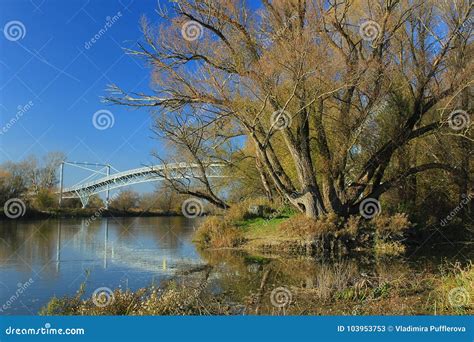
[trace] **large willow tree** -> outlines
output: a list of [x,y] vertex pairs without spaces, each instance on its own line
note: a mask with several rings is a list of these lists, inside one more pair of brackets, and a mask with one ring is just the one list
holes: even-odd
[[153,71],[153,94],[129,93],[118,86],[112,86],[115,93],[109,100],[123,105],[144,107],[148,106],[158,111],[156,129],[203,164],[222,157],[225,143],[242,137],[252,144],[262,177],[270,182],[271,186],[307,216],[314,217],[332,211],[345,217],[359,211],[360,204],[367,199],[377,199],[384,193],[409,178],[428,170],[438,169],[459,180],[469,178],[469,165],[462,165],[424,144],[422,163],[409,164],[403,169],[393,167],[395,153],[435,136],[439,140],[464,139],[472,150],[470,95],[472,83],[472,7],[468,0],[432,1],[365,0],[341,1],[308,0],[252,1],[180,1],[158,9],[162,24],[155,28],[143,21],[144,42],[137,50],[128,52],[147,60]]

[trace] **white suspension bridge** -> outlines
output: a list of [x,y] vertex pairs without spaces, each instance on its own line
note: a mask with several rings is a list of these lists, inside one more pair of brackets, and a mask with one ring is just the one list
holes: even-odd
[[[63,198],[79,198],[84,208],[88,203],[89,199],[92,195],[105,192],[106,196],[105,206],[108,208],[110,197],[110,190],[141,183],[156,181],[160,181],[166,179],[195,179],[203,176],[200,165],[191,163],[173,163],[143,167],[120,172],[109,164],[102,164],[82,162],[69,162],[65,161],[60,164],[60,174],[59,205],[61,206]],[[68,187],[64,187],[64,169],[65,165],[69,165],[89,171],[94,173],[72,186]],[[223,178],[222,169],[225,165],[221,163],[210,163],[205,166],[205,176],[208,178]],[[100,178],[91,180],[99,174]],[[117,172],[111,174],[112,169]],[[97,170],[98,166],[101,169]]]

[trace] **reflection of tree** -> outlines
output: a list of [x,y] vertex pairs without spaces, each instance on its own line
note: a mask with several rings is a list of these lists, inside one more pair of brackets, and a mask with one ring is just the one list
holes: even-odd
[[205,250],[199,249],[198,251],[201,257],[209,264],[214,267],[214,272],[217,273],[215,284],[219,292],[226,293],[230,301],[242,302],[252,293],[257,291],[262,274],[263,264],[255,263],[246,258],[246,253],[238,251],[224,250]]
[[300,286],[304,287],[313,282],[312,278],[317,274],[318,266],[313,259],[309,258],[302,259],[294,258],[275,258],[269,259],[251,256],[244,252],[239,251],[221,250],[199,250],[201,257],[218,271],[217,284],[221,291],[229,294],[231,300],[240,302],[245,300],[250,296],[257,293],[261,284],[263,275],[269,271],[265,291],[271,291],[273,287],[284,286]]
[[21,224],[3,223],[0,226],[0,236],[5,242],[0,250],[0,263],[2,264],[9,261],[13,254],[21,256],[16,266],[22,270],[31,271],[31,266],[36,264],[47,265],[56,258],[57,246],[57,240],[59,236],[58,226],[59,220],[49,220],[38,223],[34,221],[30,222],[22,222]]
[[172,249],[178,249],[183,243],[183,241],[188,241],[193,233],[193,229],[185,224],[186,220],[181,217],[167,217],[165,218],[155,218],[152,220],[153,224],[157,226],[156,228],[149,231],[153,236],[153,237],[160,247]]
[[[318,307],[315,303],[331,303],[333,295],[337,292],[343,291],[351,287],[356,288],[361,284],[367,287],[374,288],[386,282],[392,282],[408,280],[413,271],[405,262],[392,260],[388,261],[380,260],[375,263],[368,263],[364,257],[348,259],[329,260],[317,260],[313,258],[283,257],[267,259],[261,257],[251,256],[242,251],[220,250],[198,250],[201,257],[214,267],[215,274],[211,277],[215,280],[214,286],[220,293],[224,293],[230,302],[247,303],[247,312],[251,314],[255,313],[256,308],[262,305],[260,313],[270,313],[276,310],[270,303],[270,292],[277,287],[284,287],[290,289],[294,298],[300,301],[293,305],[288,313],[298,314],[299,310],[307,314],[311,313],[321,313],[328,308]],[[259,288],[263,286],[263,293]]]

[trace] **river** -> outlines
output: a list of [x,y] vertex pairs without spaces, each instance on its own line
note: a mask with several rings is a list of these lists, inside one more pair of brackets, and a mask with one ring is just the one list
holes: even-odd
[[[38,310],[53,296],[73,295],[87,278],[87,294],[99,287],[136,289],[154,283],[158,284],[165,279],[172,277],[176,271],[188,269],[203,263],[192,242],[192,237],[197,221],[178,217],[148,217],[144,218],[105,218],[94,221],[88,226],[86,219],[60,219],[17,221],[5,221],[0,223],[0,309],[6,302],[8,307],[2,314],[37,314]],[[18,299],[11,299],[18,289],[23,287],[24,291]]]
[[188,219],[181,217],[141,217],[137,218],[100,218],[89,223],[86,219],[12,220],[0,222],[0,315],[35,315],[54,296],[73,296],[82,284],[86,283],[86,296],[90,296],[95,289],[103,287],[135,290],[152,284],[159,285],[166,280],[206,264],[214,266],[212,278],[216,290],[227,294],[232,302],[241,303],[258,292],[265,269],[272,268],[273,275],[267,284],[270,290],[279,286],[291,286],[301,288],[318,288],[320,293],[325,282],[334,282],[330,287],[337,287],[339,279],[364,276],[368,274],[375,274],[389,279],[400,276],[409,277],[421,270],[437,269],[440,258],[425,258],[417,255],[415,261],[376,261],[355,259],[341,260],[330,260],[299,257],[293,259],[252,257],[242,252],[228,251],[202,251],[196,247],[192,240],[194,232],[199,223],[199,219]]

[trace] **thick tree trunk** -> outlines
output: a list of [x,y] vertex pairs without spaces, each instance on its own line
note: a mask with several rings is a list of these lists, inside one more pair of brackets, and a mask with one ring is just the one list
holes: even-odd
[[261,162],[257,156],[256,158],[256,167],[259,173],[262,184],[264,188],[265,194],[267,198],[270,202],[273,202],[273,193],[270,184],[270,182],[264,168],[263,167]]
[[292,201],[298,207],[304,212],[307,217],[312,218],[317,218],[326,213],[325,207],[324,209],[321,195],[318,188],[307,188],[302,196],[300,196],[296,199]]

